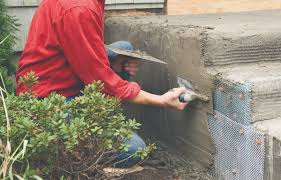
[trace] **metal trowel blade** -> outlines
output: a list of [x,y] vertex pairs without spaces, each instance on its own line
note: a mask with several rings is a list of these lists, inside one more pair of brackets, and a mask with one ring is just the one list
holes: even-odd
[[185,87],[187,89],[193,90],[193,86],[192,83],[180,77],[177,78],[177,82],[180,88],[181,87]]
[[187,89],[193,91],[188,93],[192,93],[196,98],[197,99],[201,100],[202,101],[207,102],[209,101],[209,97],[202,94],[199,94],[195,92],[194,91],[192,83],[182,78],[178,77],[177,80],[178,85],[181,87],[185,87]]

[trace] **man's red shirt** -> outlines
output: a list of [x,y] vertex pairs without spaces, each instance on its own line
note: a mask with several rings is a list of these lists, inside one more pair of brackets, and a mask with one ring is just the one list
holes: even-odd
[[19,67],[17,73],[17,94],[27,91],[26,87],[19,82],[19,77],[31,71],[35,72],[39,78],[38,82],[32,89],[35,94],[39,97],[45,97],[54,91],[64,96],[73,96],[77,94],[82,90],[84,86],[91,83],[95,80],[101,80],[104,84],[104,92],[110,95],[119,97],[123,100],[128,100],[134,98],[140,92],[140,86],[136,83],[122,80],[110,67],[109,61],[104,46],[104,0],[43,0],[33,18],[25,47],[19,62]]

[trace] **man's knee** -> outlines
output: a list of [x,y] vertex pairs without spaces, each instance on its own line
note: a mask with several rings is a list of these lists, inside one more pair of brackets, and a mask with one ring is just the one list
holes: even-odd
[[134,154],[135,153],[139,150],[141,150],[145,148],[146,146],[145,142],[143,140],[140,136],[135,133],[133,133],[132,137],[129,143],[127,143],[131,145],[129,149],[130,154]]
[[130,167],[134,165],[135,165],[141,161],[141,158],[139,157],[134,156],[137,151],[142,150],[146,147],[146,145],[142,138],[135,133],[134,132],[130,140],[127,140],[125,143],[129,145],[129,147],[128,152],[124,153],[120,153],[117,157],[115,161],[116,162],[115,165],[117,167]]

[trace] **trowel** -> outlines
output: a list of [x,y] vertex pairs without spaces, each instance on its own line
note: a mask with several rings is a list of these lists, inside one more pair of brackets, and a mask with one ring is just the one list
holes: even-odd
[[[178,77],[177,80],[178,85],[181,87],[185,87],[187,92],[181,95],[180,94],[179,101],[182,102],[190,102],[196,99],[200,100],[204,102],[208,102],[209,101],[209,97],[206,96],[201,94],[196,93],[193,88],[192,83],[182,78]],[[151,62],[158,63],[162,64],[167,65],[167,63],[156,58],[151,56],[145,52],[139,51],[140,50],[130,51],[126,50],[117,48],[113,48],[109,46],[105,45],[105,47],[118,54],[121,55],[129,57],[132,57],[136,59],[149,61]]]
[[181,87],[182,87],[186,88],[186,92],[183,94],[179,96],[179,101],[182,102],[190,102],[196,99],[204,102],[208,102],[209,101],[209,97],[202,94],[197,93],[194,91],[192,83],[182,78],[178,77],[177,80],[178,85]]

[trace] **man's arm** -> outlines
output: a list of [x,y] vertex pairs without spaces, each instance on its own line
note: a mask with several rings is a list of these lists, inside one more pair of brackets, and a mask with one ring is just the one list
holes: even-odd
[[173,109],[183,110],[187,105],[187,103],[181,103],[178,98],[178,97],[186,91],[185,88],[174,88],[174,89],[162,95],[157,95],[146,92],[141,90],[139,94],[134,98],[131,100],[129,101],[131,102],[139,104],[147,105],[151,105],[155,106],[164,107],[175,108]]

